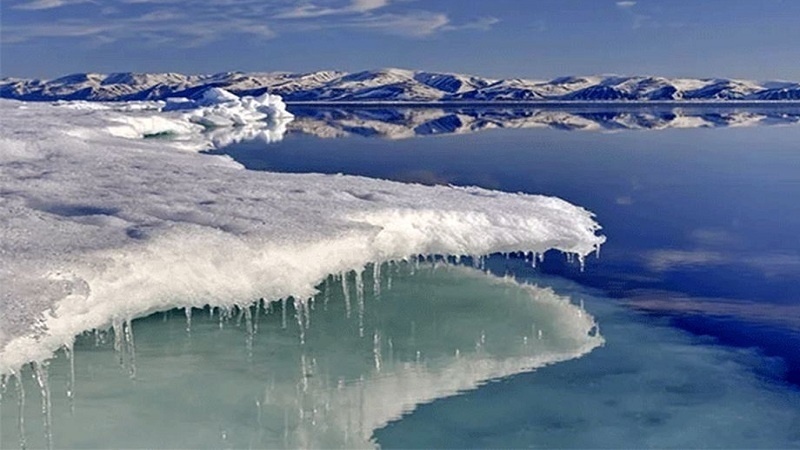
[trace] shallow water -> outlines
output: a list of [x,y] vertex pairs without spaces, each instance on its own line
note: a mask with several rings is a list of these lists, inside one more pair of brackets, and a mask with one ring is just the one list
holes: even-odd
[[[579,357],[604,343],[592,318],[581,307],[547,289],[528,287],[469,268],[427,264],[403,263],[329,279],[320,288],[321,294],[305,308],[296,308],[290,303],[261,303],[248,309],[225,311],[216,310],[173,311],[134,321],[122,338],[112,331],[82,335],[70,353],[60,354],[46,369],[25,370],[20,391],[17,378],[6,380],[2,416],[2,447],[24,442],[31,447],[43,447],[50,438],[55,447],[102,448],[112,443],[124,447],[369,447],[372,430],[425,402],[477,387],[486,381]],[[41,388],[49,389],[51,406],[43,412]],[[46,376],[50,382],[39,384],[34,376]],[[18,423],[20,407],[25,411],[23,424]]]
[[[720,347],[632,311],[569,282],[529,273],[527,281],[556,288],[529,288],[470,269],[437,264],[383,266],[377,296],[370,270],[363,275],[364,289],[359,291],[355,273],[347,275],[347,297],[340,280],[331,277],[320,289],[307,323],[300,326],[295,308],[275,303],[244,311],[194,310],[189,323],[183,309],[133,321],[133,346],[125,343],[116,351],[112,331],[81,336],[74,348],[72,361],[62,353],[48,365],[52,445],[71,448],[136,447],[183,448],[366,447],[377,444],[386,447],[786,447],[800,445],[800,393],[788,391],[765,376],[781,365],[750,351]],[[28,447],[44,447],[47,436],[39,386],[28,368],[22,377],[25,395],[24,436]],[[9,379],[2,400],[2,448],[19,445],[17,380]],[[500,268],[506,259],[496,256],[488,265]],[[596,317],[599,332],[587,310]],[[572,359],[593,348],[587,356]]]

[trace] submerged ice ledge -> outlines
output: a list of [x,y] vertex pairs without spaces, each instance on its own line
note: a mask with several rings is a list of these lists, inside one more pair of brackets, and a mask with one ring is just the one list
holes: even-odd
[[[496,192],[477,188],[411,185],[351,176],[279,174],[245,171],[229,159],[182,151],[187,140],[130,139],[138,136],[119,132],[122,126],[138,125],[139,138],[161,128],[164,122],[189,123],[184,115],[176,119],[168,113],[69,108],[2,100],[0,178],[4,179],[0,201],[0,282],[4,287],[0,303],[0,373],[12,373],[28,362],[45,360],[61,346],[70,346],[76,334],[174,307],[245,305],[256,299],[311,298],[320,282],[330,274],[362,269],[366,264],[405,259],[412,255],[480,255],[498,252],[524,251],[540,254],[552,248],[584,258],[604,241],[590,212],[554,197]],[[190,148],[200,141],[189,139]]]
[[[365,271],[326,277],[312,302],[256,302],[252,307],[214,308],[174,311],[152,319],[118,324],[109,332],[99,331],[79,337],[74,347],[48,364],[37,364],[12,379],[0,377],[0,393],[4,382],[13,385],[5,404],[8,412],[23,402],[37,407],[37,414],[29,416],[25,427],[4,435],[6,444],[19,441],[36,448],[42,433],[54,447],[103,446],[112,441],[121,447],[195,447],[212,446],[278,448],[365,448],[374,446],[373,431],[415,409],[417,405],[476,388],[485,382],[580,357],[604,343],[593,317],[566,297],[556,295],[552,289],[520,284],[509,277],[499,278],[469,267],[449,265],[437,257],[436,261],[373,265]],[[169,404],[123,401],[125,413],[103,430],[93,434],[91,446],[72,424],[97,422],[109,406],[102,398],[85,398],[86,390],[128,391],[128,395],[142,395],[128,380],[125,371],[150,393],[145,398],[170,398]],[[66,392],[53,381],[52,402],[35,393],[42,388],[31,383],[31,371],[45,379],[68,379]],[[221,381],[226,386],[222,395],[208,394],[201,409],[184,391],[201,386],[218,386]],[[181,431],[154,424],[169,424],[178,416],[191,423],[208,421],[211,410],[217,426]],[[120,442],[122,427],[141,431]],[[201,352],[204,365],[174,363],[194,359]],[[98,370],[118,363],[123,370]],[[165,367],[169,367],[169,381],[160,379]],[[18,417],[5,415],[6,423],[18,423]],[[29,387],[13,392],[18,381]],[[91,379],[87,379],[87,367],[93,367]],[[249,421],[244,411],[253,411]],[[39,410],[39,399],[47,413]],[[220,440],[219,429],[227,430]],[[422,289],[429,295],[415,295]],[[108,358],[112,350],[118,358]],[[36,429],[41,422],[45,432]]]

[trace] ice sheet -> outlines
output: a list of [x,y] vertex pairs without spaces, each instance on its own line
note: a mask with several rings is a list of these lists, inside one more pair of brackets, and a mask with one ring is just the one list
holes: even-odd
[[[543,252],[552,248],[585,257],[604,241],[590,212],[556,198],[442,186],[429,187],[347,176],[271,174],[246,171],[227,158],[199,154],[194,151],[212,145],[201,127],[190,119],[209,107],[221,116],[219,103],[183,111],[164,112],[141,107],[80,108],[0,101],[0,129],[0,284],[0,373],[12,372],[27,362],[45,359],[61,346],[70,344],[77,333],[176,306],[247,304],[257,299],[309,298],[326,275],[363,268],[367,263],[402,259],[419,254],[477,255],[510,251]],[[267,112],[258,122],[267,131],[280,130],[280,114]],[[226,128],[240,131],[252,123],[246,121]],[[166,139],[141,139],[147,136],[162,136]]]

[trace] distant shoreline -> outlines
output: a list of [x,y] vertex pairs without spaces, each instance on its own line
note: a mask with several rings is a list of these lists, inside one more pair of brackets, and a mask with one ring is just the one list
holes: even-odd
[[[597,100],[588,101],[558,100],[514,101],[498,101],[494,100],[478,101],[383,101],[379,100],[359,101],[317,100],[313,101],[283,101],[287,106],[304,107],[409,107],[418,108],[433,107],[450,109],[468,107],[506,107],[555,108],[559,109],[609,107],[621,109],[632,108],[663,107],[674,108],[678,107],[699,108],[738,108],[779,107],[800,108],[800,100],[718,100],[714,101],[706,100],[645,100],[641,101]],[[11,97],[0,96],[0,100],[41,103],[58,103],[75,101],[93,103],[121,103],[130,101],[143,102],[157,102],[165,100],[126,100],[52,99],[23,99]]]

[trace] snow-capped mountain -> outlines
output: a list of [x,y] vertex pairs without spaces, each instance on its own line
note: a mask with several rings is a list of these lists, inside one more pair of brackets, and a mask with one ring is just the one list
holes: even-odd
[[192,97],[211,87],[220,87],[239,95],[260,95],[266,92],[280,95],[288,102],[540,102],[549,101],[572,102],[613,101],[627,102],[668,101],[785,101],[800,100],[800,84],[795,82],[759,82],[725,79],[694,79],[639,76],[612,76],[562,77],[547,81],[518,79],[498,80],[468,75],[392,69],[356,72],[322,71],[307,73],[253,73],[229,72],[210,75],[186,75],[174,73],[142,74],[129,73],[99,74],[94,73],[76,74],[50,80],[8,78],[0,80],[0,97],[24,100],[83,100],[106,101],[135,100],[161,100],[171,97]]

